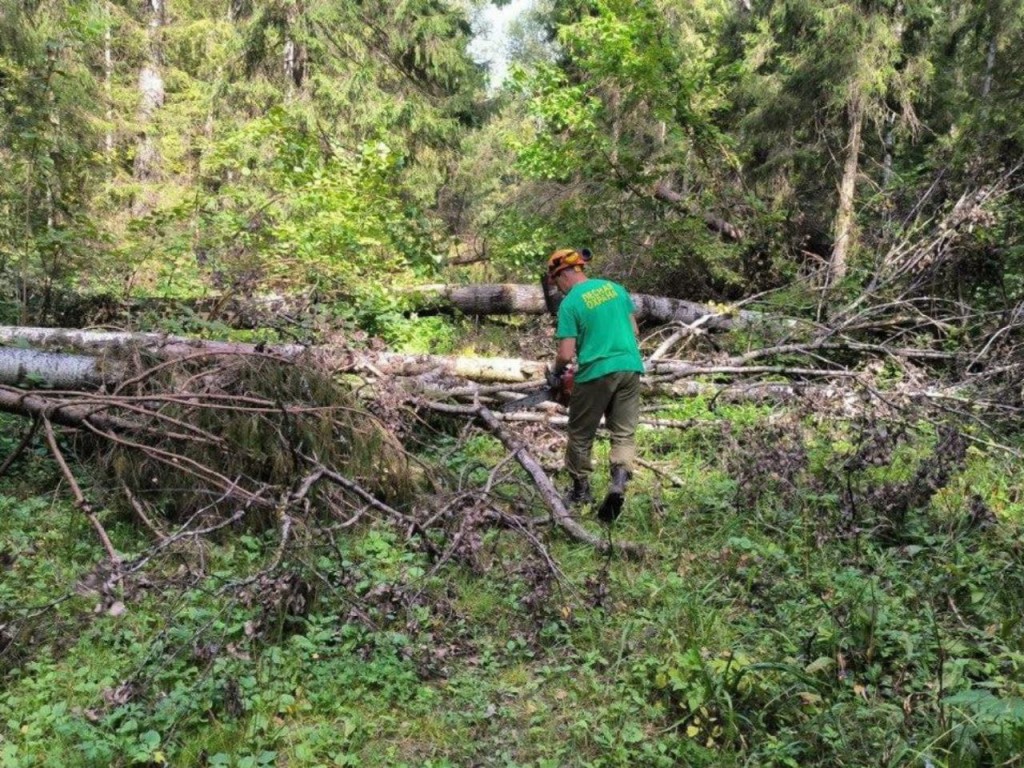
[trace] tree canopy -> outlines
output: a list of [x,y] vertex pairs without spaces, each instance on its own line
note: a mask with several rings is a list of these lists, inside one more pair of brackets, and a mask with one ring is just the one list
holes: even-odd
[[[736,299],[762,290],[812,284],[855,293],[912,224],[938,220],[958,199],[1013,174],[1022,141],[1017,109],[1022,73],[1014,51],[1023,33],[1018,3],[920,0],[799,2],[556,0],[534,4],[510,46],[514,71],[498,93],[487,93],[485,72],[469,55],[474,6],[428,0],[404,3],[232,0],[221,3],[5,2],[0,47],[0,149],[8,172],[1,181],[0,277],[9,314],[45,313],[52,289],[183,294],[315,288],[365,307],[365,318],[385,310],[391,289],[436,274],[461,247],[482,247],[499,275],[524,278],[550,249],[566,242],[591,245],[610,274],[639,281],[657,273],[658,290],[681,299]],[[1019,194],[1002,195],[962,240],[930,285],[987,300],[1020,290]]]

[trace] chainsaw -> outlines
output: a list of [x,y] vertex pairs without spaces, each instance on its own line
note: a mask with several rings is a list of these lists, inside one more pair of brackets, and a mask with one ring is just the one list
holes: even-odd
[[552,371],[548,371],[546,383],[537,389],[529,391],[524,397],[505,403],[498,409],[502,412],[507,412],[519,410],[537,405],[545,402],[552,401],[564,406],[568,406],[574,385],[575,371],[574,366],[569,365],[559,375]]

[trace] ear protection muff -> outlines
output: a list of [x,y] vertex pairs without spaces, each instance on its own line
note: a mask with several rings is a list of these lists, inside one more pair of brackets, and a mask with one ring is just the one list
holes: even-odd
[[592,256],[591,251],[585,248],[579,250],[567,248],[557,250],[549,256],[547,268],[548,276],[553,278],[562,272],[568,269],[581,268],[591,260]]

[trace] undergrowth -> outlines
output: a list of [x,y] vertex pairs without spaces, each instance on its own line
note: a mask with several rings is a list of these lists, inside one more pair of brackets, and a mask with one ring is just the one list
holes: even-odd
[[[1024,747],[1024,540],[1020,463],[957,431],[922,423],[883,426],[876,420],[838,420],[692,399],[670,405],[661,415],[690,423],[688,430],[642,430],[640,467],[616,535],[644,543],[649,553],[639,561],[608,557],[557,536],[546,536],[557,574],[521,538],[493,528],[472,545],[473,557],[436,564],[424,542],[381,523],[364,524],[324,540],[305,540],[272,572],[249,584],[238,575],[254,573],[276,545],[271,532],[230,537],[205,551],[207,577],[199,579],[169,556],[127,584],[105,585],[101,550],[83,517],[58,493],[39,494],[56,476],[43,454],[27,452],[0,486],[0,766],[172,765],[177,766],[949,766],[1019,765]],[[436,435],[425,455],[468,483],[482,481],[504,453],[486,436],[458,443]],[[108,513],[106,522],[120,552],[142,551],[147,539],[126,520]],[[0,453],[17,443],[17,431],[5,420]],[[511,499],[525,487],[512,483],[494,491]],[[598,443],[597,466],[606,466],[606,445]]]

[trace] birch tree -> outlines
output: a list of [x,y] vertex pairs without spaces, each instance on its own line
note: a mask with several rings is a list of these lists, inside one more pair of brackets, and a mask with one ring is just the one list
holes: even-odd
[[[163,74],[161,34],[165,23],[165,0],[147,0],[145,7],[145,18],[147,34],[147,55],[138,75],[138,111],[137,115],[139,135],[133,167],[134,176],[137,181],[146,182],[155,180],[159,172],[160,154],[157,131],[156,115],[165,102],[165,88]],[[144,194],[136,199],[132,214],[139,216],[151,210],[154,201]]]

